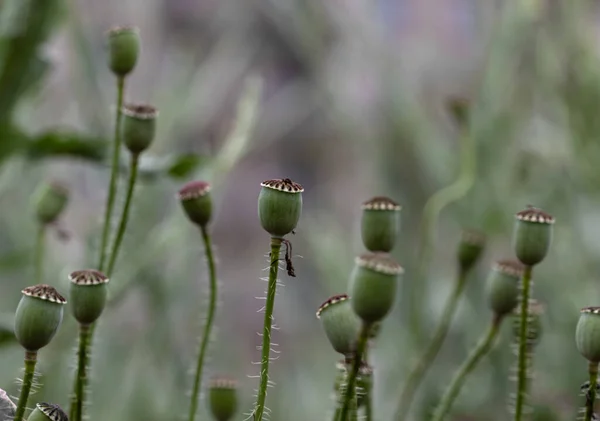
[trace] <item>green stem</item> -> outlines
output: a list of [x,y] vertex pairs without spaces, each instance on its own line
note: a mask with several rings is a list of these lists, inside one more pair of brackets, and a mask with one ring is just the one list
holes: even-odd
[[98,270],[103,271],[105,263],[112,217],[117,192],[118,176],[119,172],[121,141],[121,127],[122,115],[121,110],[123,103],[125,81],[125,77],[117,77],[117,98],[114,133],[114,139],[111,174],[109,188],[104,218],[99,261]]
[[403,389],[401,393],[400,402],[396,415],[396,419],[400,421],[404,420],[408,414],[415,395],[418,388],[439,352],[448,332],[452,320],[467,279],[467,273],[461,271],[459,274],[453,290],[445,305],[441,319],[429,344],[420,359],[410,372]]
[[36,284],[42,284],[43,272],[44,252],[45,240],[45,236],[46,226],[43,224],[39,224],[37,232],[35,250],[35,261],[34,265],[35,275],[34,273]]
[[433,415],[432,421],[442,421],[450,410],[455,400],[458,396],[467,377],[473,370],[479,362],[491,349],[498,334],[500,325],[503,317],[495,315],[487,331],[481,338],[475,348],[454,376],[450,384],[446,390],[440,402]]
[[458,178],[451,184],[437,191],[429,198],[424,207],[420,233],[420,246],[418,250],[417,267],[415,282],[413,286],[413,299],[410,308],[410,324],[415,343],[418,347],[422,340],[421,311],[423,307],[422,296],[422,291],[433,246],[433,239],[437,226],[437,222],[442,211],[449,205],[464,197],[474,185],[476,176],[476,148],[471,135],[465,130],[461,137],[461,168]]
[[590,362],[588,367],[590,382],[590,388],[588,394],[586,397],[586,405],[584,421],[590,421],[593,419],[594,409],[594,405],[596,398],[596,388],[598,377],[598,363]]
[[86,399],[85,395],[86,391],[88,367],[88,359],[89,345],[91,338],[91,330],[90,325],[86,325],[80,324],[79,329],[78,362],[75,380],[74,394],[71,403],[69,420],[74,421],[81,421],[83,418],[83,405]]
[[15,415],[13,421],[23,421],[29,395],[32,387],[37,359],[37,352],[33,351],[25,351],[24,368],[25,366],[23,381]]
[[189,415],[188,420],[193,421],[197,412],[198,400],[201,388],[202,373],[204,364],[205,356],[210,338],[217,301],[217,282],[216,271],[211,242],[211,238],[205,226],[202,226],[201,230],[209,272],[210,292],[208,312],[200,347],[191,398]]
[[339,421],[348,421],[351,408],[353,399],[356,400],[355,387],[357,377],[367,345],[369,337],[369,333],[372,325],[364,322],[358,339],[355,356],[352,363],[352,367],[346,383],[345,395],[342,407],[342,409]]
[[532,266],[526,266],[523,275],[521,285],[522,290],[521,294],[520,321],[519,337],[517,387],[515,414],[514,421],[522,421],[525,401],[527,393],[527,351],[528,339],[527,337],[528,329],[529,307]]
[[265,309],[264,324],[262,340],[261,370],[260,375],[260,380],[256,404],[254,412],[254,421],[262,421],[265,405],[266,395],[269,377],[268,377],[270,357],[271,335],[273,316],[273,311],[276,292],[277,281],[279,261],[279,256],[282,240],[278,238],[271,238],[270,266],[267,293]]
[[112,276],[113,271],[121,244],[125,234],[136,182],[139,163],[139,154],[131,154],[130,167],[130,172],[125,202],[121,217],[117,231],[117,234],[112,247],[108,267],[106,274],[108,277]]

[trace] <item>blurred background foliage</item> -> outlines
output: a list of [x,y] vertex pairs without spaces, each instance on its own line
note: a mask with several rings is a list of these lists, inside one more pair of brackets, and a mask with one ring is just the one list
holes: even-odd
[[[113,25],[132,24],[140,26],[144,52],[128,86],[127,100],[154,102],[160,110],[158,139],[142,164],[144,177],[134,199],[135,212],[111,286],[113,304],[101,319],[93,356],[91,419],[166,419],[184,415],[207,286],[200,236],[186,221],[174,197],[179,184],[198,177],[212,181],[219,204],[213,229],[222,294],[208,372],[239,377],[244,410],[250,410],[257,369],[261,301],[268,238],[257,222],[256,201],[261,180],[287,176],[305,185],[305,208],[294,242],[297,278],[284,280],[275,308],[279,357],[272,369],[273,388],[267,398],[275,420],[325,419],[333,404],[329,399],[337,360],[315,318],[315,310],[328,296],[345,291],[354,256],[361,251],[358,224],[361,202],[375,195],[388,195],[403,204],[401,244],[395,254],[406,270],[398,304],[385,322],[374,352],[376,420],[392,419],[402,381],[437,319],[456,272],[455,249],[461,228],[478,228],[489,236],[485,259],[473,276],[440,356],[418,396],[412,420],[423,420],[491,317],[484,297],[484,280],[492,261],[513,256],[510,241],[514,213],[532,203],[558,218],[550,257],[536,270],[534,296],[546,305],[543,337],[535,355],[534,414],[537,420],[574,419],[586,366],[573,345],[579,307],[597,305],[600,239],[600,118],[599,3],[595,1],[523,0],[256,0],[248,3],[234,0],[3,0],[0,7],[0,320],[0,386],[15,395],[22,353],[6,332],[23,287],[32,284],[35,229],[30,197],[41,180],[59,180],[70,187],[71,201],[60,228],[70,234],[50,237],[44,280],[66,293],[68,272],[92,265],[108,181],[107,157],[115,84],[105,62],[104,32]],[[473,106],[469,128],[477,159],[477,181],[467,195],[444,210],[433,234],[434,245],[420,274],[416,267],[423,241],[421,222],[425,200],[457,177],[460,164],[459,133],[445,107],[450,97],[467,97]],[[507,378],[512,360],[508,322],[499,344],[471,378],[454,408],[455,420],[507,420],[506,403],[512,386]],[[74,367],[75,326],[69,318],[56,339],[40,356],[41,389],[32,398],[66,405]]]

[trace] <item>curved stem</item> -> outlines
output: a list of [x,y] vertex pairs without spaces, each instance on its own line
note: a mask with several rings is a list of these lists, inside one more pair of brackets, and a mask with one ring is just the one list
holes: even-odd
[[476,147],[470,134],[465,130],[461,137],[461,167],[459,176],[453,183],[437,191],[429,198],[424,207],[420,233],[420,245],[418,250],[416,279],[413,288],[413,297],[410,309],[410,325],[417,346],[422,342],[422,330],[420,312],[423,307],[421,297],[425,278],[433,244],[433,237],[437,227],[437,222],[442,211],[449,205],[464,197],[474,185],[476,174]]
[[256,405],[254,411],[254,421],[262,421],[265,405],[267,389],[269,379],[268,375],[270,358],[271,335],[273,316],[273,311],[276,292],[277,281],[279,261],[279,256],[282,240],[278,238],[271,238],[270,264],[266,303],[265,308],[264,325],[262,337],[262,346],[261,365],[260,380]]
[[37,232],[35,250],[35,260],[34,265],[35,275],[34,273],[36,284],[42,284],[43,271],[45,236],[46,226],[43,224],[39,224]]
[[515,414],[514,421],[522,421],[525,401],[527,393],[527,340],[529,312],[530,287],[531,283],[532,267],[526,265],[521,282],[520,322],[519,335],[517,386]]
[[590,386],[589,391],[586,397],[586,405],[584,421],[592,421],[594,413],[594,405],[596,398],[596,394],[598,375],[598,363],[590,362],[588,368],[590,382]]
[[[355,356],[354,357],[352,367],[347,380],[343,404],[339,421],[348,421],[350,412],[351,412],[352,400],[356,400],[355,388],[356,380],[368,342],[371,325],[363,322],[362,328],[358,339]],[[354,406],[354,412],[356,412],[356,408]]]
[[439,352],[448,332],[452,320],[467,279],[467,273],[460,272],[453,291],[447,301],[441,318],[430,342],[420,359],[410,372],[403,389],[401,393],[400,402],[396,415],[396,419],[400,421],[404,420],[408,414],[416,392],[419,386],[424,379],[426,374]]
[[446,390],[440,402],[433,415],[432,421],[442,421],[451,408],[455,400],[458,396],[467,377],[472,371],[483,357],[490,351],[498,334],[500,325],[503,317],[496,315],[485,334],[481,338],[475,348],[454,376],[450,384]]
[[29,395],[32,387],[37,359],[37,352],[26,351],[25,354],[24,364],[25,370],[19,398],[15,414],[13,421],[23,421]]
[[202,373],[207,349],[210,338],[217,301],[217,282],[216,271],[212,248],[211,239],[206,227],[202,226],[201,230],[209,272],[210,291],[208,312],[200,347],[191,398],[189,415],[188,420],[193,421],[197,412],[198,400],[201,388]]
[[139,154],[132,154],[130,164],[130,172],[125,202],[114,243],[111,249],[110,259],[106,273],[107,277],[111,277],[118,254],[126,229],[131,206],[138,170]]
[[77,370],[75,380],[74,394],[72,398],[69,415],[69,419],[72,421],[81,421],[83,418],[83,405],[85,401],[85,396],[87,381],[89,344],[91,337],[90,333],[91,333],[90,325],[79,325],[78,361]]
[[121,143],[121,127],[122,115],[121,110],[123,103],[125,81],[125,77],[117,77],[117,99],[115,120],[114,133],[114,139],[111,174],[103,224],[103,228],[100,249],[100,255],[99,259],[98,270],[103,271],[105,262],[107,250],[112,217],[117,190]]

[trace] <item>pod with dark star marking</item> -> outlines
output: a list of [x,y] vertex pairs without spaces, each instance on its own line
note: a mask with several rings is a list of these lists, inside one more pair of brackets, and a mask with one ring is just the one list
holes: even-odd
[[400,227],[400,216],[401,206],[389,198],[385,197],[375,197],[362,204],[361,233],[361,238],[366,249],[373,252],[389,252],[393,249],[397,239]]
[[92,269],[82,270],[72,272],[69,276],[70,284],[70,304],[74,318],[81,324],[88,325],[96,321],[100,316],[105,308],[107,297],[107,285],[110,279],[101,272]]
[[356,350],[356,345],[361,325],[361,321],[352,308],[350,304],[349,297],[345,294],[339,294],[331,297],[320,306],[316,314],[317,317],[321,322],[326,335],[335,351],[345,355],[351,357]]
[[148,148],[154,139],[156,130],[156,122],[158,114],[158,110],[153,106],[146,104],[130,104],[124,104],[121,110],[123,115],[122,130],[122,138],[125,145],[132,154],[139,154]]
[[15,316],[15,335],[20,344],[28,351],[37,351],[47,345],[54,337],[62,321],[63,315],[63,309],[66,302],[65,298],[58,293],[52,286],[41,284],[34,286],[28,287],[22,290],[22,296],[17,308]]
[[221,377],[216,377],[211,380],[209,387],[209,406],[212,415],[216,421],[230,421],[234,416],[237,410],[238,405],[237,388],[237,381],[229,378]]
[[513,244],[517,258],[524,264],[528,266],[532,266],[541,262],[547,254],[552,240],[553,226],[555,221],[554,217],[540,209],[529,206],[524,210],[517,213]]
[[577,326],[575,336],[577,349],[589,362],[596,363],[600,363],[600,307],[586,307],[581,310]]
[[463,230],[461,234],[461,238],[458,246],[457,257],[458,262],[461,272],[464,273],[472,269],[481,257],[485,247],[485,237],[482,233],[471,230]]
[[519,283],[524,271],[524,266],[519,262],[515,260],[502,260],[496,262],[493,266],[488,277],[487,288],[487,294],[489,306],[494,313],[499,316],[504,316],[514,311],[518,303],[519,293]]
[[368,253],[357,257],[355,261],[355,266],[350,279],[350,299],[353,309],[364,322],[372,324],[381,320],[388,314],[392,307],[395,299],[399,276],[403,273],[403,268],[386,253]]
[[139,56],[140,48],[140,42],[139,29],[135,27],[126,27],[115,27],[108,32],[108,64],[110,69],[116,76],[121,77],[126,76],[134,70]]
[[193,181],[184,185],[178,192],[178,197],[186,215],[190,221],[202,227],[206,226],[210,222],[212,214],[212,199],[210,193],[211,188],[209,183],[202,181]]
[[36,408],[32,411],[28,418],[28,421],[68,421],[68,417],[59,405],[48,403],[42,402],[36,404]]
[[35,202],[36,216],[38,221],[42,224],[50,224],[56,221],[67,205],[69,197],[68,190],[62,185],[55,182],[42,184],[36,193]]
[[281,238],[293,231],[296,227],[300,217],[302,209],[302,193],[304,190],[301,185],[286,178],[284,179],[277,179],[267,180],[261,183],[261,189],[258,200],[258,213],[262,228],[275,238]]

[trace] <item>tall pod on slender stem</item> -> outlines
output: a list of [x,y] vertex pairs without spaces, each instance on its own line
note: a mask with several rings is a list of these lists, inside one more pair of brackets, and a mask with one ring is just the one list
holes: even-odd
[[70,285],[69,295],[73,315],[79,324],[79,338],[75,384],[74,392],[71,398],[71,404],[69,412],[69,417],[72,421],[76,421],[84,418],[84,408],[86,388],[88,378],[90,353],[89,344],[91,337],[91,326],[101,315],[106,305],[108,277],[99,271],[90,269],[75,271],[69,275]]
[[464,230],[458,246],[457,254],[458,272],[451,295],[447,299],[441,318],[427,347],[410,372],[402,390],[398,409],[396,415],[398,421],[404,420],[408,415],[417,390],[438,354],[442,346],[448,332],[470,272],[482,255],[485,245],[485,237],[479,232]]
[[554,218],[540,209],[529,206],[516,214],[516,222],[513,241],[516,256],[521,263],[525,265],[521,283],[520,306],[520,321],[517,378],[517,385],[514,421],[522,421],[528,392],[527,371],[527,341],[529,312],[532,283],[532,276],[533,266],[539,264],[547,255],[552,239]]
[[191,394],[188,421],[193,421],[196,415],[201,387],[202,376],[204,364],[214,320],[218,297],[217,292],[217,279],[215,262],[213,256],[212,243],[208,227],[212,214],[212,200],[210,192],[211,189],[209,183],[202,181],[194,181],[183,186],[178,193],[178,197],[185,213],[190,221],[199,227],[203,239],[209,275],[209,303],[204,330],[202,335]]
[[498,334],[501,323],[507,315],[511,314],[518,304],[518,284],[523,271],[523,266],[517,261],[504,260],[495,263],[489,275],[487,289],[488,303],[493,313],[491,322],[486,332],[482,335],[477,344],[451,381],[433,415],[432,421],[441,421],[446,417],[466,380],[468,376],[475,368],[479,362],[491,349]]
[[35,409],[33,410],[28,418],[28,421],[68,421],[69,419],[66,414],[59,405],[43,402],[37,403]]
[[266,395],[269,378],[269,369],[274,303],[275,299],[281,246],[283,242],[286,246],[286,259],[287,271],[290,276],[295,276],[291,262],[290,242],[283,238],[295,230],[302,211],[302,197],[303,187],[289,178],[267,180],[261,183],[261,189],[258,199],[258,215],[262,228],[271,236],[269,262],[269,272],[267,294],[264,310],[264,324],[262,336],[260,377],[257,398],[254,410],[254,421],[262,421],[265,408]]
[[577,349],[588,361],[588,365],[589,385],[585,394],[585,400],[584,421],[590,421],[594,419],[594,404],[596,400],[596,396],[598,379],[598,366],[600,362],[600,307],[586,307],[581,310],[580,317],[576,329],[575,337]]
[[38,351],[50,343],[61,324],[63,316],[63,308],[67,301],[52,286],[41,284],[22,289],[22,296],[17,308],[15,316],[15,336],[25,351],[25,367],[21,390],[15,414],[14,421],[23,421],[28,398],[32,387]]

